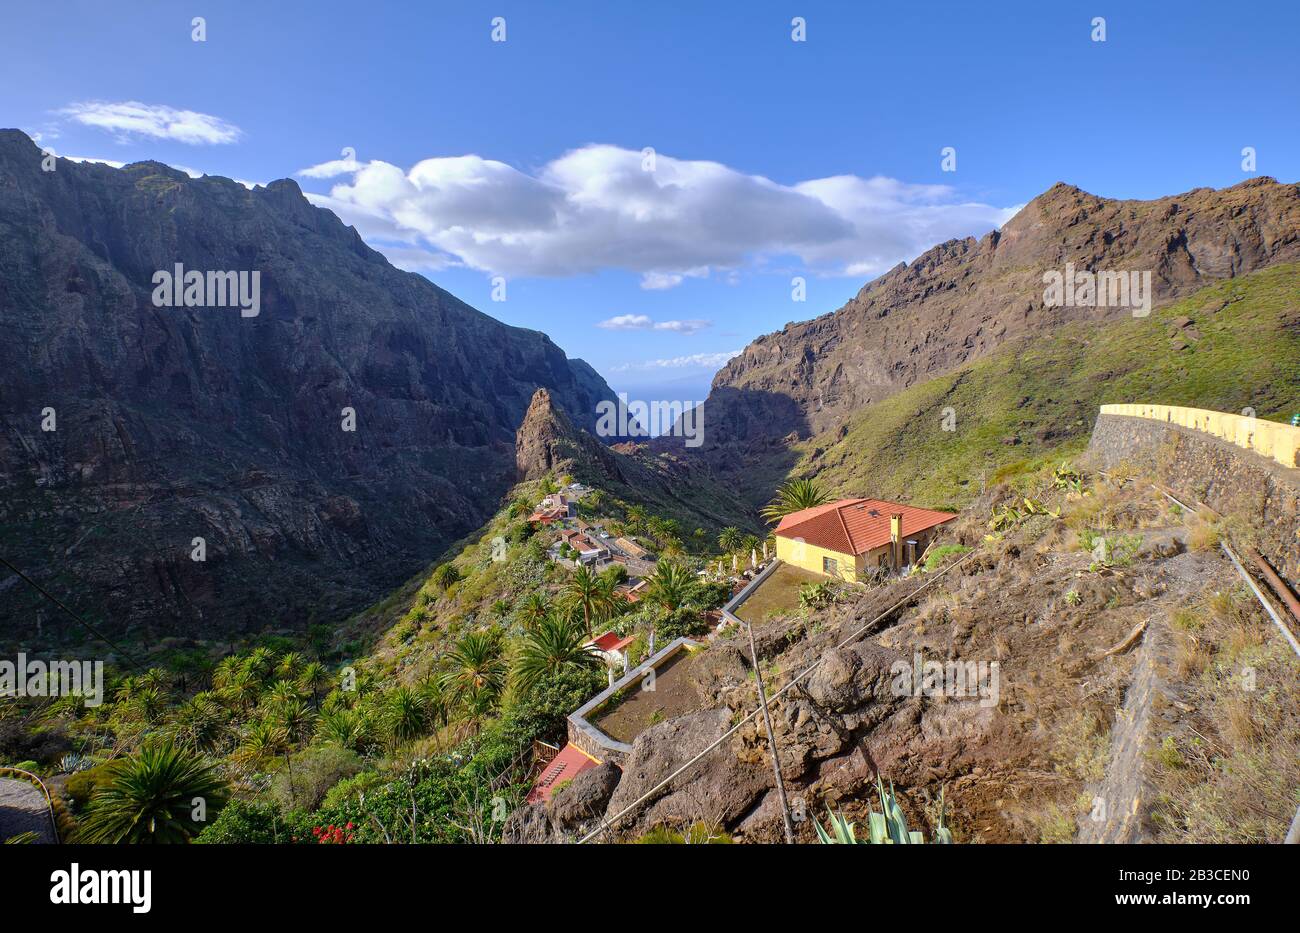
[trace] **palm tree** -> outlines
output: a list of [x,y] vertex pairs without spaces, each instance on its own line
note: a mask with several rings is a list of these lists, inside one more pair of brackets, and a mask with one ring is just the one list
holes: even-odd
[[718,543],[720,550],[723,554],[729,554],[739,549],[742,539],[742,534],[739,529],[733,526],[724,527],[718,537]]
[[462,702],[472,699],[478,704],[495,705],[504,690],[508,673],[508,663],[504,655],[499,633],[492,631],[472,631],[463,636],[446,656],[447,669],[441,675],[439,683],[452,702]]
[[322,714],[318,722],[316,733],[316,740],[324,744],[337,746],[359,752],[370,742],[373,722],[366,712],[359,710],[338,709]]
[[163,713],[168,704],[165,693],[153,685],[142,685],[143,681],[137,681],[134,691],[125,705],[129,710],[137,715],[145,722],[151,724],[156,723]]
[[271,676],[275,669],[277,661],[275,653],[272,649],[263,646],[254,649],[245,660],[245,668],[260,680],[264,682]]
[[540,590],[534,590],[526,595],[520,605],[518,612],[521,619],[526,627],[532,627],[539,623],[550,614],[550,605],[545,593]]
[[281,657],[276,672],[281,679],[288,680],[296,680],[303,663],[303,658],[301,654],[294,652],[289,652]]
[[313,706],[319,706],[320,700],[320,691],[328,685],[331,679],[328,671],[324,665],[317,661],[312,661],[304,665],[299,673],[298,684],[302,689],[310,692]]
[[572,575],[560,594],[560,606],[576,615],[580,610],[582,616],[585,633],[591,633],[594,622],[608,617],[614,611],[613,589],[588,567],[582,564]]
[[271,715],[275,721],[284,729],[293,742],[302,742],[314,718],[311,710],[301,698],[295,696],[289,700],[277,703],[273,707]]
[[299,686],[295,683],[288,680],[277,680],[265,693],[262,699],[265,704],[273,706],[283,705],[299,699]]
[[515,663],[513,674],[516,685],[521,692],[527,692],[540,681],[566,668],[591,669],[600,667],[600,659],[595,646],[587,642],[586,634],[578,625],[576,619],[548,618],[526,635]]
[[775,522],[785,515],[831,502],[831,496],[812,479],[798,479],[789,481],[779,487],[775,497],[761,512],[762,516],[770,522]]
[[290,744],[289,734],[284,727],[268,719],[259,719],[249,723],[240,744],[233,754],[237,762],[253,770],[260,770],[275,758],[287,752]]
[[246,710],[255,704],[261,691],[261,684],[255,673],[245,665],[241,665],[231,674],[230,678],[221,689],[220,694],[224,698],[242,709]]
[[191,752],[170,743],[153,742],[145,745],[134,755],[117,761],[109,766],[108,780],[95,791],[82,824],[80,841],[91,843],[185,843],[203,827],[191,818],[195,798],[202,798],[210,811],[219,810],[225,798],[226,790],[213,765]]
[[686,601],[694,588],[694,581],[691,573],[687,567],[679,563],[668,561],[663,561],[658,564],[654,574],[648,580],[646,599],[670,611],[680,608]]
[[221,691],[230,684],[241,667],[241,659],[236,655],[228,655],[218,662],[213,671],[212,680],[214,688]]
[[448,563],[440,566],[434,571],[431,577],[431,581],[441,592],[446,592],[461,579],[461,573],[454,564]]
[[399,685],[384,695],[382,701],[382,713],[384,721],[394,745],[417,737],[446,722],[446,707],[441,690],[435,681],[427,681],[418,687]]
[[173,715],[169,732],[178,744],[196,751],[212,751],[225,731],[229,718],[228,712],[219,704],[211,693],[201,692],[182,704]]

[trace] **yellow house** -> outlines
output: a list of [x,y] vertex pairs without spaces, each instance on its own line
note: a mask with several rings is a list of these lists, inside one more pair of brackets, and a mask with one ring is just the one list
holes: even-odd
[[811,572],[846,581],[861,581],[879,569],[896,571],[915,562],[940,527],[955,518],[956,514],[923,509],[879,500],[858,498],[842,500],[788,514],[782,518],[775,531],[777,557],[784,562]]

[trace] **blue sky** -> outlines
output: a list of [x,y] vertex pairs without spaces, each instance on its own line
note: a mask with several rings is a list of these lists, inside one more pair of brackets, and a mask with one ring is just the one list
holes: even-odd
[[[948,236],[983,233],[1059,179],[1104,196],[1144,198],[1243,181],[1242,147],[1256,148],[1259,174],[1300,179],[1300,88],[1293,45],[1300,30],[1300,3],[1090,2],[780,3],[232,3],[7,4],[0,40],[0,124],[33,132],[60,155],[128,162],[146,158],[257,183],[290,176],[403,266],[419,270],[471,304],[510,323],[541,329],[635,398],[702,399],[720,360],[761,334],[835,309],[878,272]],[[806,302],[791,301],[791,277],[807,279]],[[504,276],[507,301],[492,301],[492,275]],[[206,19],[206,42],[192,42],[191,18]],[[956,148],[956,172],[942,171],[942,148]],[[505,18],[506,42],[492,42],[493,17]],[[1106,42],[1091,41],[1096,16],[1106,19]],[[791,41],[795,16],[806,22],[806,42]]]

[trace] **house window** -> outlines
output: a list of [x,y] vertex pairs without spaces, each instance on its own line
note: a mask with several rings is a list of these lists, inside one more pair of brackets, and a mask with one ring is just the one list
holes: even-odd
[[838,560],[827,557],[823,557],[823,573],[827,575],[838,576]]

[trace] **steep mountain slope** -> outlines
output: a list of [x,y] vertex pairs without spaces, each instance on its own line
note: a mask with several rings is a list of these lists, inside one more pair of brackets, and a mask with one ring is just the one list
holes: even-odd
[[1050,333],[1068,322],[1132,319],[1130,308],[1046,307],[1043,274],[1072,262],[1078,270],[1150,272],[1155,305],[1164,304],[1215,281],[1238,276],[1272,264],[1300,259],[1300,186],[1259,178],[1223,190],[1201,189],[1152,201],[1111,201],[1060,183],[1031,202],[998,232],[941,244],[865,286],[851,302],[834,312],[757,339],[717,374],[706,407],[710,431],[705,444],[713,462],[725,470],[742,460],[735,450],[781,452],[784,438],[793,433],[803,438],[833,428],[853,412],[924,380],[985,357],[1018,338]]
[[[55,171],[43,172],[41,151],[22,133],[2,130],[0,137],[0,420],[0,552],[98,622],[120,629],[143,623],[152,632],[229,632],[292,623],[358,606],[428,562],[440,549],[487,519],[514,478],[514,434],[537,387],[545,387],[579,424],[594,425],[596,403],[614,394],[589,365],[566,357],[544,334],[500,324],[416,275],[396,270],[331,213],[310,205],[292,180],[250,190],[223,177],[195,179],[155,162],[120,168],[58,160]],[[260,311],[245,317],[238,307],[155,307],[154,275],[179,263],[187,270],[259,272]],[[0,613],[14,638],[34,637],[42,622],[66,625],[12,578],[0,582]],[[192,560],[198,537],[205,538],[206,561]]]
[[1278,265],[1208,287],[1143,319],[1061,325],[1048,333],[1018,338],[992,354],[949,373],[912,386],[851,416],[839,427],[790,446],[794,473],[817,477],[828,489],[846,495],[878,495],[931,506],[964,505],[980,492],[982,478],[989,484],[1046,459],[1068,456],[1084,447],[1101,404],[1138,401],[1236,412],[1249,408],[1261,417],[1284,421],[1300,408],[1300,263]]

